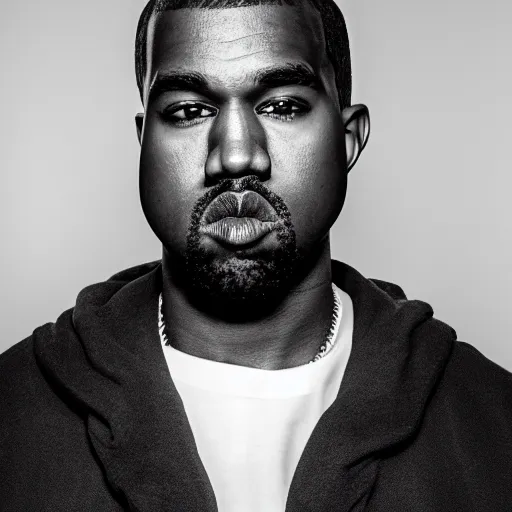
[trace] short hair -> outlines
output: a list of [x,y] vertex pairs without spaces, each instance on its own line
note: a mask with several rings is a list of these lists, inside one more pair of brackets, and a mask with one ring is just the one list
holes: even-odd
[[144,102],[143,95],[144,83],[147,71],[147,48],[148,26],[153,13],[159,13],[169,10],[176,10],[184,8],[229,8],[259,5],[297,5],[304,1],[309,2],[320,14],[324,31],[327,55],[334,69],[336,85],[341,108],[351,106],[352,79],[350,49],[349,40],[345,20],[339,8],[333,0],[150,0],[142,12],[138,23],[135,48],[135,68],[138,88],[142,102]]

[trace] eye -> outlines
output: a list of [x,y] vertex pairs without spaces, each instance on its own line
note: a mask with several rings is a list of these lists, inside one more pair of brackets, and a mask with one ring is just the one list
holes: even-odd
[[218,113],[216,109],[207,105],[195,102],[191,102],[189,103],[183,103],[169,107],[163,112],[162,116],[168,121],[178,126],[189,126],[200,123],[206,118],[213,117]]
[[283,121],[292,121],[296,116],[305,114],[311,110],[311,107],[305,102],[289,98],[285,98],[281,99],[277,99],[267,102],[256,110],[258,114],[266,116]]

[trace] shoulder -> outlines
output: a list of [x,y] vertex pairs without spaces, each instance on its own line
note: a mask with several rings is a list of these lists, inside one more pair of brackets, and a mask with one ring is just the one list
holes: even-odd
[[[446,369],[442,384],[461,391],[467,392],[471,394],[475,393],[484,400],[490,395],[495,396],[505,396],[512,400],[512,374],[508,371],[486,357],[473,346],[464,342],[459,341],[454,343],[452,353]],[[510,401],[510,406],[512,409],[512,401]]]
[[[23,465],[28,460],[41,462],[42,451],[49,454],[53,446],[64,445],[69,437],[69,428],[78,424],[78,419],[52,387],[51,380],[41,371],[34,353],[34,340],[36,336],[41,336],[50,341],[56,324],[47,324],[35,330],[33,334],[15,345],[0,356],[0,466],[7,464]],[[14,471],[9,477],[15,478]]]
[[[33,334],[15,345],[0,355],[0,444],[4,444],[6,440],[13,440],[40,429],[42,424],[48,418],[60,419],[73,417],[75,411],[71,411],[62,398],[53,388],[51,379],[41,370],[36,357],[34,348],[36,336],[44,343],[49,342],[55,337],[55,323],[48,323],[36,329]],[[68,310],[62,314],[60,318],[71,317],[73,310]]]
[[30,386],[31,378],[27,378],[31,372],[33,360],[32,353],[32,335],[16,344],[0,355],[0,401],[4,399],[9,395],[17,392],[19,385],[23,382],[25,387]]
[[[3,413],[0,417],[0,432],[6,435],[5,429],[11,429],[27,414],[32,414],[41,406],[42,400],[51,393],[48,384],[39,369],[34,354],[34,333],[0,355],[0,409]],[[47,324],[35,330],[50,337],[54,324]]]
[[503,442],[502,447],[506,445],[508,454],[512,457],[512,374],[486,357],[474,347],[466,342],[454,342],[452,353],[439,384],[436,392],[432,399],[431,409],[440,413],[443,418],[443,424],[446,429],[452,428],[480,438],[482,446],[486,446],[485,439],[492,445]]

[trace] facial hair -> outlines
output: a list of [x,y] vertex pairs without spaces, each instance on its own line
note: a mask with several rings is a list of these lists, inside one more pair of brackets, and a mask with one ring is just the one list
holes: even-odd
[[[204,307],[217,310],[217,313],[236,315],[238,321],[243,316],[263,314],[277,304],[293,285],[300,259],[296,248],[296,237],[289,210],[281,197],[271,191],[255,176],[249,176],[239,179],[225,179],[206,193],[193,207],[187,238],[186,261],[185,268],[189,294]],[[204,213],[209,204],[218,196],[224,192],[241,192],[250,190],[260,194],[274,209],[278,217],[276,232],[278,244],[274,249],[265,251],[253,256],[240,256],[235,253],[224,255],[207,251],[201,246],[200,224]]]

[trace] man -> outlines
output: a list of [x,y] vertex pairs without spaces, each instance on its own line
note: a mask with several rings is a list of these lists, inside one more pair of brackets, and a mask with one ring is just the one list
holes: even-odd
[[5,353],[0,362],[1,511],[294,511],[508,511],[512,510],[512,376],[457,338],[453,329],[433,318],[429,304],[407,300],[399,286],[365,278],[345,264],[330,261],[329,230],[342,209],[349,173],[369,139],[369,113],[364,105],[350,105],[350,62],[347,33],[341,13],[330,0],[261,1],[151,0],[142,14],[137,34],[136,69],[144,110],[136,119],[141,148],[140,171],[141,202],[148,222],[164,247],[162,261],[130,269],[80,292],[75,307]]

